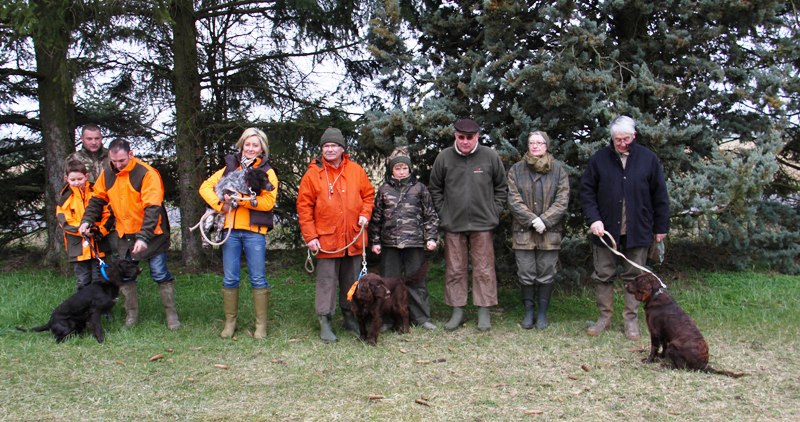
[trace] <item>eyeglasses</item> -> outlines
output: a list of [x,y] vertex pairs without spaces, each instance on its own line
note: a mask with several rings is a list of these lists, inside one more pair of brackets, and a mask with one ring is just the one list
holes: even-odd
[[612,139],[614,143],[619,144],[627,144],[631,143],[634,139],[634,135],[626,135],[624,136],[613,136]]
[[456,137],[459,141],[470,140],[474,139],[477,135],[478,134],[472,133],[474,134],[457,134]]

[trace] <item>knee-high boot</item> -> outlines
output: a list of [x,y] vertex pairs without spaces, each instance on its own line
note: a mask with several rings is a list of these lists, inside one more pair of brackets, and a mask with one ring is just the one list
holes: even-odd
[[612,283],[599,283],[595,285],[596,295],[596,299],[599,311],[599,316],[596,322],[586,330],[589,336],[597,336],[605,330],[610,324],[613,311],[613,298],[614,292]]
[[124,306],[126,314],[124,325],[125,328],[130,328],[137,324],[138,320],[138,308],[137,287],[137,283],[125,283],[119,288],[124,297]]
[[539,307],[536,324],[537,329],[541,330],[547,328],[548,325],[547,312],[549,305],[552,292],[554,288],[554,283],[538,284]]
[[223,306],[225,317],[225,325],[223,330],[220,335],[223,338],[231,338],[234,334],[236,327],[238,312],[239,287],[235,288],[222,288],[223,302]]
[[177,330],[181,326],[177,313],[175,303],[175,282],[174,279],[167,282],[159,283],[159,289],[161,298],[164,309],[166,319],[166,323],[169,329],[173,331]]
[[521,285],[521,293],[522,301],[524,309],[524,316],[520,326],[524,329],[532,329],[534,325],[534,309],[535,307],[534,302],[535,286],[531,285]]
[[253,289],[253,301],[255,313],[255,329],[253,337],[256,339],[264,339],[266,336],[270,290],[269,288],[260,288],[258,289]]
[[634,341],[640,340],[640,333],[638,323],[638,312],[639,302],[634,295],[627,292],[627,290],[623,289],[624,307],[623,313],[624,333],[625,337],[629,340]]

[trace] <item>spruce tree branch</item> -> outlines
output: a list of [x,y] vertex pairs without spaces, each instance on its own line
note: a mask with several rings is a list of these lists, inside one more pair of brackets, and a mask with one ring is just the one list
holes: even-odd
[[222,74],[234,71],[254,65],[274,60],[299,57],[306,57],[329,53],[333,53],[350,48],[357,45],[364,40],[360,39],[347,44],[322,49],[309,52],[287,53],[287,52],[271,55],[263,55],[253,59],[236,62],[236,64],[231,66],[217,68],[210,72],[205,73],[200,76],[204,77],[217,77],[216,75]]

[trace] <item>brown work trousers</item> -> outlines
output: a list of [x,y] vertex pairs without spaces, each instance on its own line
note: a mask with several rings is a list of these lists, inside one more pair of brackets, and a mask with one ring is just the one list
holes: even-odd
[[493,236],[491,231],[482,231],[480,232],[467,232],[457,233],[445,232],[444,241],[445,241],[444,250],[446,270],[445,275],[445,304],[454,307],[462,307],[467,304],[468,288],[468,267],[471,260],[472,267],[472,297],[474,306],[485,307],[497,305],[497,285],[493,244]]
[[339,258],[322,258],[317,260],[316,275],[316,291],[315,308],[317,316],[334,315],[336,308],[337,287],[338,289],[339,303],[343,311],[350,311],[350,302],[347,301],[347,293],[357,278],[360,270],[361,256],[348,256]]

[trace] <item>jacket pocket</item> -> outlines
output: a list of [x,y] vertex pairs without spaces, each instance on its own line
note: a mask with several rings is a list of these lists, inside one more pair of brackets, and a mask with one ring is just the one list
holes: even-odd
[[513,234],[513,238],[514,244],[519,245],[529,245],[532,241],[532,232],[529,230],[519,229],[521,230],[514,230]]
[[328,251],[332,251],[337,249],[341,246],[337,246],[336,227],[322,227],[318,226],[317,229],[318,239],[320,243],[321,248]]

